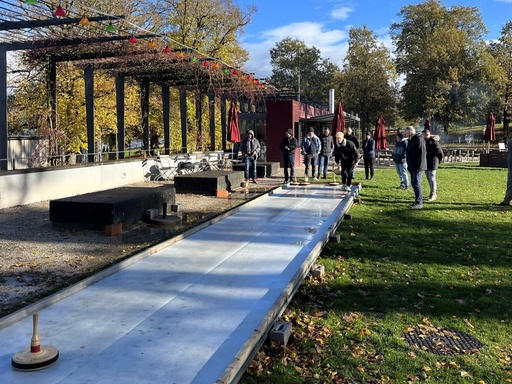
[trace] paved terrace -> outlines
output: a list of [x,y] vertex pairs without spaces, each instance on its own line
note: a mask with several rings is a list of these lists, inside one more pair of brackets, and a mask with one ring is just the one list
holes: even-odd
[[[197,231],[178,241],[172,239],[125,261],[77,285],[0,320],[0,383],[63,383],[70,384],[93,383],[232,383],[238,381],[254,353],[258,350],[340,221],[351,206],[360,186],[353,186],[351,192],[341,192],[338,186],[313,184],[309,186],[279,188],[247,204],[228,217]],[[39,333],[41,344],[55,346],[61,354],[57,363],[40,371],[22,372],[11,368],[12,355],[30,346],[33,312],[39,312]]]

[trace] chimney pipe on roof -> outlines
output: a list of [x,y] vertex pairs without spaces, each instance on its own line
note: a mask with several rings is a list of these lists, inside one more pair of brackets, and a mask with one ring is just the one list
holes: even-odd
[[334,89],[330,88],[332,89],[329,89],[329,113],[334,113],[335,108],[334,105]]

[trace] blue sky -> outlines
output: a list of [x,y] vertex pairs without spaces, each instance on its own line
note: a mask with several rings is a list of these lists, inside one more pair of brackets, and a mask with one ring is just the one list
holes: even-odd
[[[403,6],[410,4],[418,4],[422,1],[376,0],[233,0],[240,7],[251,4],[257,7],[258,11],[250,25],[246,27],[246,34],[241,36],[242,46],[250,52],[250,60],[243,68],[255,73],[257,77],[263,78],[271,75],[270,57],[269,50],[286,37],[301,39],[309,46],[314,46],[320,50],[322,58],[328,58],[340,68],[347,49],[348,33],[351,27],[361,28],[366,24],[386,46],[391,47],[391,41],[389,37],[389,28],[392,23],[401,21],[398,14]],[[453,5],[478,7],[484,23],[489,31],[485,38],[491,40],[499,37],[503,24],[512,19],[512,0],[477,0],[451,1],[445,0],[444,4],[449,8]]]

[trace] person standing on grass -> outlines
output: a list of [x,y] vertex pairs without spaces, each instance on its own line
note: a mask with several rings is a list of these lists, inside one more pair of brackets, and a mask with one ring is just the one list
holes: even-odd
[[423,197],[421,184],[423,173],[427,168],[426,151],[426,144],[423,135],[419,133],[417,135],[414,127],[408,126],[405,130],[405,136],[408,140],[408,144],[406,154],[407,167],[411,177],[411,182],[415,195],[415,200],[411,207],[413,209],[419,209],[423,208]]
[[395,168],[400,180],[400,184],[398,188],[407,190],[409,187],[409,182],[407,166],[406,157],[406,151],[408,142],[403,133],[397,133],[397,140],[392,154],[392,158],[395,164]]
[[329,128],[325,127],[322,134],[320,136],[321,148],[320,152],[318,156],[318,177],[322,176],[325,180],[327,177],[328,167],[333,150],[334,146],[334,141]]
[[284,171],[285,181],[284,179],[284,184],[287,184],[293,180],[294,180],[295,174],[294,166],[295,164],[295,152],[298,145],[297,138],[293,137],[293,133],[291,129],[289,129],[285,132],[285,136],[280,143],[279,148],[283,151]]
[[336,132],[336,142],[334,146],[334,151],[335,163],[341,167],[342,187],[342,191],[351,191],[350,187],[352,180],[352,172],[355,165],[359,157],[359,154],[353,143],[344,138],[344,132]]
[[367,181],[368,179],[372,180],[374,176],[374,171],[375,149],[376,144],[375,141],[371,136],[371,132],[366,132],[366,137],[362,144],[363,152],[363,157],[365,168],[365,174]]
[[254,137],[254,132],[251,130],[249,130],[246,136],[240,144],[240,151],[242,152],[243,160],[245,167],[245,181],[248,181],[250,177],[250,168],[252,165],[252,176],[253,182],[257,184],[257,159],[260,152],[261,148],[259,141]]
[[444,156],[443,151],[440,145],[439,141],[440,139],[438,135],[431,135],[430,128],[424,128],[423,133],[426,143],[426,147],[427,169],[426,173],[427,179],[429,183],[430,189],[430,193],[428,201],[435,201],[437,198],[437,186],[436,173],[438,168],[439,162],[443,160]]
[[507,184],[505,196],[502,202],[499,203],[500,206],[509,206],[511,205],[512,197],[512,139],[508,141],[508,150],[507,165],[508,167]]
[[313,180],[317,181],[318,179],[315,174],[318,155],[320,151],[321,147],[321,143],[319,138],[315,135],[313,127],[310,127],[307,135],[303,139],[301,145],[301,152],[304,156],[305,172],[305,180],[307,183],[308,179],[309,168],[311,165],[311,173]]
[[[345,134],[345,138],[350,141],[354,143],[355,147],[359,150],[359,145],[360,147],[359,141],[353,132],[352,128],[350,127],[348,127],[346,132]],[[356,170],[359,160],[360,159],[358,159],[352,173],[352,177],[354,180]]]

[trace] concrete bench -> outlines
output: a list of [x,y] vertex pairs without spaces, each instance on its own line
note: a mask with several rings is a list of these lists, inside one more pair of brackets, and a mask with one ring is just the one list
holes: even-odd
[[182,194],[186,193],[210,195],[215,196],[218,190],[223,190],[232,191],[239,186],[244,179],[244,172],[238,171],[212,170],[176,176],[174,178],[174,186],[176,190],[176,193]]
[[[280,168],[280,162],[257,162],[257,178],[261,178],[270,177],[278,172]],[[245,164],[241,163],[232,165],[233,171],[245,171]]]
[[123,187],[69,197],[50,201],[50,221],[56,225],[68,225],[85,228],[104,230],[106,226],[121,223],[128,225],[142,220],[147,209],[155,208],[162,212],[164,203],[171,205],[175,203],[175,190],[171,185],[158,187]]

